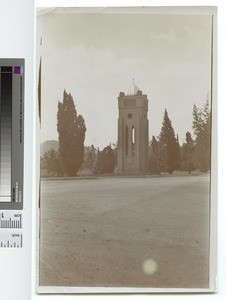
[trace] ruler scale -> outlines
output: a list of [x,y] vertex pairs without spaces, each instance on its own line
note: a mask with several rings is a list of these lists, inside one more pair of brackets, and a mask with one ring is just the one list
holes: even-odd
[[4,231],[1,235],[0,249],[1,248],[22,248],[23,242],[23,236],[22,232],[8,232]]
[[20,211],[1,211],[0,216],[0,229],[5,228],[22,228],[22,212]]
[[0,59],[0,248],[21,248],[23,236],[22,229],[23,195],[23,145],[24,139],[23,135],[24,117],[24,59]]

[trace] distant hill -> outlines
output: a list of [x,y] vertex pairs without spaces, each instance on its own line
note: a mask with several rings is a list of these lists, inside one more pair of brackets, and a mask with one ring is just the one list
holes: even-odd
[[[48,140],[44,142],[41,145],[41,156],[42,156],[51,149],[53,149],[57,151],[59,147],[59,142],[55,140]],[[85,153],[89,151],[90,149],[90,147],[86,146],[84,146],[84,149]]]
[[59,147],[59,142],[55,140],[48,140],[44,142],[41,145],[41,156],[42,156],[52,148],[53,149],[57,151]]

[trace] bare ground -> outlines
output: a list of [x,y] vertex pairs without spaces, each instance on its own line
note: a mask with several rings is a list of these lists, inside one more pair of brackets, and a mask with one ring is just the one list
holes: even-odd
[[[40,222],[41,226],[40,239],[40,264],[39,285],[44,286],[71,286],[146,287],[208,288],[209,247],[209,175],[194,176],[174,176],[155,178],[106,178],[75,180],[56,180],[42,181],[41,190],[42,196]],[[143,266],[144,262],[150,259],[156,263],[157,267],[155,272],[151,275],[144,272]]]

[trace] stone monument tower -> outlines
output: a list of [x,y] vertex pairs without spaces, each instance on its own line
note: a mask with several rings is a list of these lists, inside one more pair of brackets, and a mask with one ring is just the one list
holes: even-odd
[[121,91],[118,98],[119,119],[118,117],[118,139],[117,162],[118,173],[136,174],[143,173],[148,173],[148,121],[147,117],[148,107],[148,102],[147,95],[143,95],[142,92],[133,82],[132,88],[127,95]]

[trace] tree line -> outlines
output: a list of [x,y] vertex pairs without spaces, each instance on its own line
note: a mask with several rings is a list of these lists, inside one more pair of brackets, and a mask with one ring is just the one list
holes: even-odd
[[[117,144],[108,145],[101,151],[93,146],[89,147],[84,147],[85,134],[87,129],[84,118],[80,115],[78,115],[75,106],[72,95],[64,90],[62,102],[58,101],[57,124],[57,128],[59,140],[59,150],[51,149],[42,156],[41,161],[41,170],[53,176],[76,176],[78,171],[87,170],[91,173],[95,174],[112,173],[115,171],[117,158]],[[185,171],[190,173],[195,170],[199,170],[204,173],[210,170],[210,158],[211,140],[210,136],[211,118],[211,111],[208,98],[203,107],[199,109],[195,104],[193,107],[193,138],[191,133],[187,132],[185,136],[185,140],[180,146],[178,137],[175,133],[173,126],[166,109],[165,108],[161,130],[158,137],[153,136],[149,144],[149,173],[154,174],[168,173],[171,174],[175,171]]]
[[57,127],[59,143],[59,149],[57,150],[51,149],[44,153],[43,157],[41,157],[41,170],[46,172],[52,176],[64,176],[64,175],[72,177],[77,175],[78,171],[84,169],[89,169],[91,173],[99,174],[106,173],[114,173],[116,162],[116,149],[112,149],[111,145],[107,146],[101,151],[99,149],[95,149],[93,145],[90,147],[85,147],[84,144],[86,129],[85,119],[80,115],[78,115],[75,106],[72,95],[64,90],[63,95],[63,102],[58,101],[57,123]]
[[199,109],[195,104],[193,107],[193,124],[194,138],[192,138],[192,134],[188,131],[185,136],[185,140],[180,147],[178,138],[175,134],[170,118],[166,109],[164,115],[161,132],[158,138],[153,136],[149,146],[149,151],[150,155],[149,166],[150,173],[155,174],[159,174],[163,172],[171,174],[176,170],[185,171],[190,173],[195,170],[198,170],[202,172],[206,172],[210,170],[211,156],[211,111],[208,98],[203,107]]

